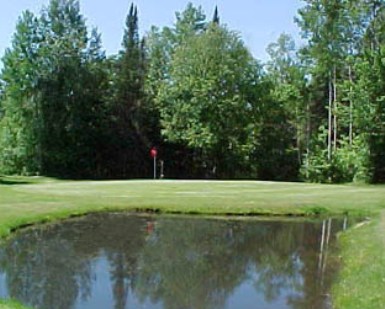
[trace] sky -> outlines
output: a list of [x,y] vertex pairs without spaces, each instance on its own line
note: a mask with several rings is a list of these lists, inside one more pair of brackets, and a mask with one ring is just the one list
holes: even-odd
[[[218,6],[221,22],[227,24],[228,28],[239,32],[255,58],[264,61],[268,59],[266,49],[269,43],[275,42],[280,34],[284,32],[290,34],[299,42],[299,30],[293,19],[297,11],[302,5],[302,0],[216,0],[161,0],[138,0],[134,1],[138,8],[140,33],[145,33],[153,24],[159,27],[170,26],[175,22],[175,12],[184,10],[188,2],[192,2],[195,6],[201,6],[210,20],[216,4]],[[86,17],[88,27],[97,27],[102,36],[103,45],[108,55],[116,54],[121,47],[126,15],[127,15],[131,0],[80,0],[81,12]],[[22,12],[28,9],[35,13],[39,13],[43,7],[48,4],[50,0],[0,0],[0,58],[4,53],[5,49],[10,46],[16,23]]]

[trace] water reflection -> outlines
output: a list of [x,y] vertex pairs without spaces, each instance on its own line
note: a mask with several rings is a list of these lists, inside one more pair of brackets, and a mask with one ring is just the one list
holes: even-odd
[[138,216],[119,214],[106,214],[91,216],[45,227],[32,229],[19,234],[0,248],[0,296],[10,296],[35,307],[43,309],[98,308],[113,308],[118,309],[133,308],[176,309],[193,308],[204,309],[227,308],[323,309],[330,308],[328,293],[337,265],[332,253],[335,232],[344,224],[333,219],[315,223],[257,221],[253,220],[231,220]]

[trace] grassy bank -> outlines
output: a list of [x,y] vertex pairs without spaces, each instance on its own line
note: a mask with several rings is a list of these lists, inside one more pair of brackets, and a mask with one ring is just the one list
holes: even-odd
[[[337,215],[341,214],[362,215],[371,215],[377,220],[367,226],[347,232],[342,238],[342,256],[344,265],[339,282],[333,292],[336,303],[336,309],[353,308],[372,309],[385,307],[384,297],[377,301],[383,305],[377,308],[370,299],[377,297],[370,285],[364,290],[359,277],[364,268],[364,278],[367,282],[384,290],[384,281],[377,280],[377,270],[373,265],[384,268],[383,260],[385,256],[385,242],[381,243],[382,247],[377,246],[382,240],[384,233],[379,234],[379,228],[385,225],[385,218],[378,216],[385,207],[385,186],[324,185],[293,183],[259,182],[247,181],[146,181],[60,181],[44,178],[18,178],[2,177],[0,181],[0,236],[5,237],[14,229],[20,226],[83,214],[89,212],[109,210],[128,210],[173,213],[252,215]],[[363,299],[359,307],[353,307],[348,300],[355,297],[350,293],[354,287],[369,297]],[[354,258],[358,248],[363,250],[361,259]],[[368,266],[365,258],[373,258]],[[18,308],[10,303],[9,308]],[[379,259],[372,256],[377,255]]]
[[373,222],[350,230],[342,235],[340,242],[342,253],[342,262],[343,266],[338,281],[334,286],[333,292],[335,309],[361,309],[365,308],[372,309],[380,309],[385,308],[385,224],[385,213],[380,218],[376,218]]

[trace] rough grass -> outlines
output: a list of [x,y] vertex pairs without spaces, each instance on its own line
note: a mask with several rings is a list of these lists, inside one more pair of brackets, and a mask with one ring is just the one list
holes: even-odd
[[[366,309],[385,308],[385,298],[379,294],[384,291],[385,247],[384,235],[385,231],[385,217],[378,216],[385,207],[385,186],[328,185],[246,181],[62,181],[46,178],[0,177],[0,236],[4,237],[18,227],[39,222],[49,221],[90,212],[111,210],[140,211],[149,211],[163,213],[246,215],[294,215],[298,216],[347,214],[354,215],[370,215],[378,219],[372,224],[349,232],[341,237],[342,249],[341,254],[344,266],[340,278],[333,291],[333,297],[336,309],[348,309],[355,308]],[[7,308],[0,302],[0,309],[6,308],[18,309],[17,304],[9,303]],[[360,301],[354,301],[358,297]]]

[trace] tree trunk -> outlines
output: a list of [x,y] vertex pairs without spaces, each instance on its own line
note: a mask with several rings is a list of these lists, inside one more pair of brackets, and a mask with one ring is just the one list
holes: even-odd
[[337,114],[338,112],[337,92],[337,83],[336,72],[336,68],[334,65],[333,74],[333,100],[334,110],[333,115],[334,113],[334,117],[333,122],[334,120],[333,127],[333,151],[335,152],[337,148],[338,130]]
[[310,106],[310,95],[307,100],[307,112],[306,137],[306,154],[309,155],[310,149],[310,145],[311,123]]
[[328,86],[329,94],[328,115],[328,161],[331,161],[332,153],[332,83],[330,77],[329,78],[329,82]]
[[[349,143],[350,147],[352,146],[353,142],[353,102],[352,98],[350,98],[349,115]],[[353,83],[352,74],[351,65],[349,65],[349,72],[350,90],[350,95],[352,92],[352,81]]]
[[299,166],[303,165],[302,164],[302,145],[301,140],[303,128],[301,125],[301,120],[299,116],[298,115],[298,109],[296,106],[296,140],[297,154],[297,158]]

